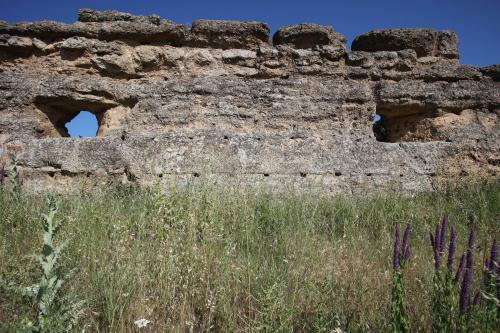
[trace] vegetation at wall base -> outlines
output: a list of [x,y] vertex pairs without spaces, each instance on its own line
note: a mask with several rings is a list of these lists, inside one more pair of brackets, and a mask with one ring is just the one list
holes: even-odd
[[[58,261],[61,267],[74,267],[79,271],[60,288],[61,295],[72,295],[86,304],[79,324],[89,332],[248,332],[374,332],[391,331],[393,326],[393,290],[398,274],[393,274],[394,232],[396,225],[411,223],[411,259],[405,262],[402,279],[409,331],[431,331],[434,324],[435,295],[449,294],[455,313],[459,313],[458,300],[463,277],[455,285],[453,280],[460,263],[454,262],[452,274],[443,260],[438,272],[435,268],[434,251],[429,244],[429,232],[435,234],[435,224],[446,212],[456,231],[456,253],[460,255],[467,250],[467,235],[472,228],[475,232],[473,274],[470,298],[470,317],[458,317],[470,332],[493,332],[498,326],[498,268],[498,245],[494,246],[491,240],[499,238],[500,182],[476,182],[454,185],[437,192],[403,196],[396,193],[367,196],[332,196],[311,191],[271,194],[267,191],[252,191],[233,188],[220,189],[209,185],[169,190],[166,196],[158,188],[144,189],[121,186],[102,187],[61,196],[56,216],[67,221],[54,240],[57,244],[70,239]],[[31,196],[24,190],[18,195],[2,189],[0,195],[0,322],[1,329],[35,322],[39,309],[36,299],[20,295],[14,287],[31,285],[40,279],[39,266],[27,255],[38,252],[43,241],[39,212],[47,210],[43,196]]]

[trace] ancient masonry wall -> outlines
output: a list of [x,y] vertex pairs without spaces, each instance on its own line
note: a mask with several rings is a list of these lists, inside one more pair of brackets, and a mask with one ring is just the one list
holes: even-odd
[[[381,189],[410,191],[429,190],[441,179],[468,176],[499,176],[499,157],[500,65],[478,68],[459,64],[457,35],[453,32],[428,29],[375,30],[357,37],[348,52],[344,36],[327,26],[300,24],[279,29],[270,41],[269,28],[265,23],[198,20],[190,28],[153,16],[134,16],[127,13],[80,10],[77,23],[66,24],[47,21],[11,24],[0,21],[0,159],[8,165],[12,156],[17,157],[26,188],[36,191],[58,188],[71,190],[87,182],[136,182],[143,185],[195,182],[208,178],[224,184],[233,182],[251,186],[268,186],[277,190],[292,186],[299,189],[318,188],[335,193],[364,193]],[[94,112],[100,124],[96,138],[69,138],[65,124],[83,110]],[[381,115],[381,123],[372,125],[375,114]]]

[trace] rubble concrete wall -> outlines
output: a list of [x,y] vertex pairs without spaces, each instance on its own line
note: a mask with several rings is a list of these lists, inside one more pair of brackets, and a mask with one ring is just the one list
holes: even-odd
[[[466,176],[497,177],[500,166],[499,116],[500,108],[500,65],[479,68],[459,64],[458,37],[454,32],[429,29],[392,29],[371,31],[356,38],[348,51],[345,37],[331,27],[307,23],[280,28],[271,39],[269,25],[259,22],[197,20],[189,28],[155,16],[138,16],[113,11],[103,12],[86,9],[80,11],[78,23],[67,24],[48,21],[11,24],[0,20],[0,161],[7,165],[15,155],[26,187],[36,192],[54,188],[70,190],[92,180],[130,182],[146,185],[159,182],[165,186],[173,182],[183,184],[209,177],[222,184],[237,183],[252,187],[263,186],[278,190],[291,186],[300,189],[318,188],[333,193],[363,193],[380,190],[411,192],[432,189],[438,180]],[[95,113],[99,126],[96,138],[70,138],[65,125],[82,110]],[[382,119],[373,125],[376,114]]]

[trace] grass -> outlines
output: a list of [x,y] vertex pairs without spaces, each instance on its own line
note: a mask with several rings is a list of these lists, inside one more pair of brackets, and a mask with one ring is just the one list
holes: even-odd
[[[486,254],[492,237],[500,238],[500,182],[458,184],[438,192],[405,197],[397,194],[375,195],[368,197],[341,196],[333,197],[317,193],[289,193],[282,195],[201,186],[172,191],[165,197],[156,189],[143,190],[120,186],[77,193],[60,197],[59,217],[67,219],[59,240],[70,240],[60,261],[63,267],[78,269],[64,291],[83,300],[87,306],[81,325],[91,332],[331,332],[337,329],[347,332],[381,332],[390,330],[391,275],[394,225],[412,223],[412,257],[405,270],[406,295],[411,326],[414,331],[430,331],[433,269],[432,250],[427,235],[447,212],[458,231],[458,254],[465,250],[469,226],[475,226],[477,233],[478,265]],[[27,255],[37,252],[42,244],[40,213],[46,210],[44,197],[14,196],[0,191],[0,322],[14,325],[36,316],[36,304],[15,292],[13,286],[32,284],[40,275],[38,268]],[[139,328],[133,323],[143,317],[151,322],[146,328]],[[476,280],[480,280],[478,266]]]

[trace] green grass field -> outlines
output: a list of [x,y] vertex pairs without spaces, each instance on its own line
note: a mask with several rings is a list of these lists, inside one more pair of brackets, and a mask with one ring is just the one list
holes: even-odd
[[[481,266],[493,238],[500,239],[500,182],[483,182],[451,186],[439,192],[407,196],[392,194],[368,196],[329,196],[318,193],[291,193],[281,195],[199,186],[171,192],[165,197],[157,189],[143,190],[118,186],[60,197],[59,217],[67,220],[57,241],[70,240],[60,260],[64,270],[78,269],[62,291],[86,302],[79,332],[122,332],[390,332],[390,312],[393,238],[395,223],[413,223],[412,245],[414,252],[406,271],[407,295],[411,325],[414,331],[430,331],[433,264],[429,233],[447,212],[458,231],[458,254],[464,251],[469,228],[474,227],[478,232],[476,258],[476,282],[480,280]],[[44,197],[12,197],[7,190],[0,191],[0,321],[5,327],[36,319],[36,303],[14,291],[16,286],[28,286],[39,280],[40,272],[37,264],[27,255],[40,252],[43,234],[40,213],[48,211]],[[143,318],[151,322],[146,328],[138,328],[133,322]]]

